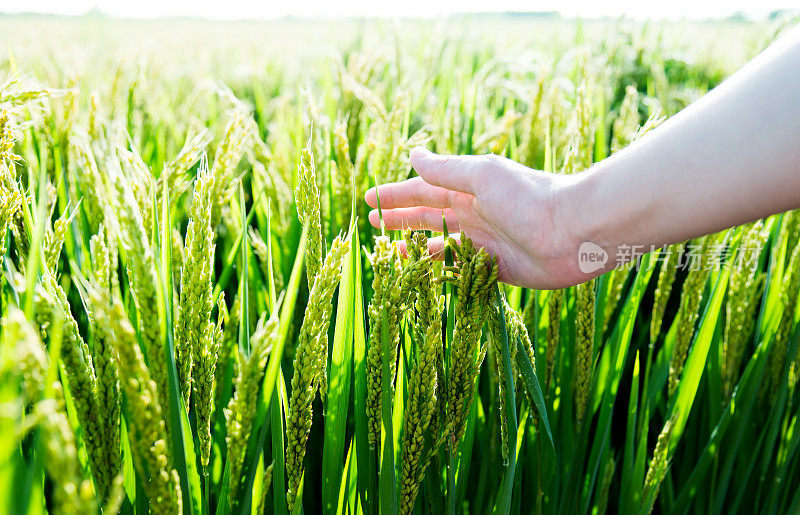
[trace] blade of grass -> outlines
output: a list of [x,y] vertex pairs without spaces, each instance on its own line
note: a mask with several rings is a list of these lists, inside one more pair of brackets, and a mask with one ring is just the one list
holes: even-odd
[[[505,313],[499,287],[495,283],[495,300],[498,306],[502,353],[503,373],[503,379],[506,383],[505,392],[506,414],[505,420],[500,422],[505,424],[508,437],[508,449],[509,455],[498,498],[494,507],[494,513],[506,514],[510,511],[517,455],[517,434],[518,428],[514,387],[515,379],[512,371],[512,367],[507,329],[505,321]],[[524,351],[516,353],[527,355]]]
[[536,373],[528,356],[521,339],[517,337],[516,346],[517,344],[516,363],[519,371],[522,376],[524,385],[534,402],[534,407],[538,415],[540,424],[544,429],[552,450],[555,452],[555,447],[548,417],[547,411],[542,392]]
[[[724,450],[726,456],[725,460],[736,458],[736,445],[729,449],[721,446],[722,441],[732,423],[736,434],[732,441],[737,442],[747,429],[747,424],[743,422],[748,419],[758,397],[759,388],[764,372],[766,364],[766,343],[762,343],[756,350],[753,357],[748,363],[737,386],[734,391],[730,402],[714,429],[710,438],[690,475],[679,492],[671,510],[672,513],[681,513],[688,510],[690,502],[708,481],[707,472]],[[756,464],[754,455],[752,464]],[[740,424],[733,424],[737,420]]]
[[324,513],[335,513],[337,505],[343,501],[338,496],[342,476],[346,426],[350,395],[350,380],[353,361],[353,348],[356,289],[361,290],[361,277],[356,275],[356,260],[360,259],[360,248],[358,244],[357,226],[354,220],[350,228],[350,249],[345,259],[340,286],[333,342],[333,348],[329,370],[329,380],[322,466],[322,500]]
[[[364,299],[363,290],[365,286],[362,283],[362,288],[355,289],[353,301],[356,308],[354,314],[353,366],[354,392],[354,408],[355,432],[354,436],[356,480],[361,506],[365,513],[372,515],[376,512],[377,504],[377,492],[374,486],[374,464],[369,447],[368,438],[368,423],[365,409],[366,401],[366,341],[364,315]],[[356,277],[362,277],[362,263],[360,258],[354,261]],[[358,241],[354,239],[354,244],[358,246]]]
[[273,496],[273,515],[284,515],[287,510],[285,476],[285,447],[284,443],[286,395],[285,385],[282,373],[279,369],[277,389],[273,390],[270,406],[272,451],[274,465],[272,482]]
[[699,325],[680,381],[671,413],[677,412],[677,417],[670,441],[670,449],[674,450],[681,436],[692,407],[702,374],[705,368],[705,362],[714,337],[715,329],[720,313],[725,292],[727,288],[730,270],[726,268],[719,276],[714,287],[708,304]]
[[[239,318],[240,322],[239,327],[239,346],[244,352],[246,356],[250,356],[249,332],[250,328],[249,317],[250,306],[249,299],[249,276],[248,272],[249,250],[247,227],[247,218],[243,212],[241,218],[242,222],[241,231],[240,250],[242,273],[240,280],[240,311]],[[239,194],[241,210],[245,210],[244,195],[241,183],[239,183]],[[252,213],[256,210],[251,210],[251,215]]]

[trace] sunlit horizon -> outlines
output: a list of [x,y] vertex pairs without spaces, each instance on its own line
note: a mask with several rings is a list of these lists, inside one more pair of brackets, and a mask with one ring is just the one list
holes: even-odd
[[767,0],[754,7],[752,2],[737,0],[725,2],[706,2],[686,0],[659,3],[635,2],[624,0],[614,0],[600,3],[582,0],[528,2],[516,0],[499,0],[489,3],[475,0],[428,2],[421,0],[411,0],[401,3],[382,3],[357,0],[345,0],[333,4],[319,0],[309,0],[273,5],[268,4],[256,5],[245,0],[232,0],[224,3],[204,1],[178,0],[171,1],[145,0],[136,3],[107,0],[24,0],[0,6],[0,14],[30,14],[78,16],[94,14],[117,18],[145,19],[182,17],[215,20],[277,20],[289,17],[308,18],[437,18],[455,15],[475,14],[552,13],[568,18],[616,18],[678,20],[699,20],[735,17],[762,21],[773,12],[781,10],[798,11],[800,1],[792,5],[784,1]]

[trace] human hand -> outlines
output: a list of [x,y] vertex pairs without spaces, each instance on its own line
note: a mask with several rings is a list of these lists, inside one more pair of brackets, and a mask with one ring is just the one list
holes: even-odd
[[[385,227],[390,230],[409,229],[443,231],[443,213],[449,232],[463,231],[477,246],[486,248],[498,261],[500,280],[511,284],[540,289],[554,289],[576,284],[592,277],[579,271],[577,258],[580,242],[570,226],[573,185],[577,184],[576,176],[557,175],[531,169],[515,162],[495,155],[471,156],[440,156],[420,147],[411,151],[411,164],[420,176],[402,182],[379,185],[380,205]],[[441,253],[444,241],[442,236],[429,239],[429,250],[432,254]],[[366,203],[377,209],[376,188],[371,188],[365,195]],[[369,212],[369,220],[374,227],[380,226],[378,209]]]

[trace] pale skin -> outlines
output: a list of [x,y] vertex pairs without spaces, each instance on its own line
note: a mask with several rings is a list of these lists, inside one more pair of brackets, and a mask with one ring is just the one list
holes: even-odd
[[[420,177],[379,186],[381,210],[386,229],[422,229],[441,232],[443,212],[449,233],[461,231],[498,258],[501,281],[536,289],[556,289],[582,283],[619,265],[615,257],[632,247],[646,249],[683,241],[800,207],[800,29],[796,29],[779,40],[719,86],[628,147],[576,175],[560,175],[534,170],[499,156],[444,156],[417,147],[411,151],[411,164]],[[600,245],[610,257],[605,267],[591,274],[582,273],[578,265],[578,248],[586,241]],[[429,239],[429,250],[436,255],[443,249],[442,237]],[[377,209],[375,188],[366,192],[366,202]],[[368,216],[372,225],[379,227],[379,217],[376,209]]]

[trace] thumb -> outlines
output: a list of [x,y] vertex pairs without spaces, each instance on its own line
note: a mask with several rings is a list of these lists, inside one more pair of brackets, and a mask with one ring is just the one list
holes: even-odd
[[412,165],[417,172],[427,183],[445,188],[474,195],[475,187],[481,177],[485,176],[486,164],[485,156],[464,156],[442,155],[436,154],[422,147],[416,147],[411,150],[410,159]]

